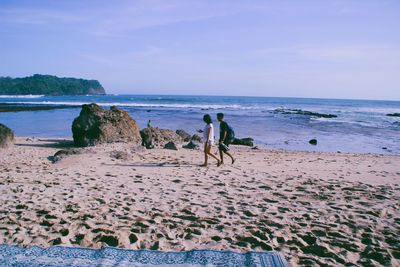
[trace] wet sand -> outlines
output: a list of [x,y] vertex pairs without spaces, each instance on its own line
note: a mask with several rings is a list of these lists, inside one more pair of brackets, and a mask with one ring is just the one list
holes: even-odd
[[35,139],[17,138],[16,145],[8,149],[0,150],[0,242],[27,246],[38,245],[46,247],[53,245],[78,246],[97,248],[107,245],[133,249],[155,249],[165,251],[176,251],[196,249],[211,249],[241,251],[280,251],[292,265],[342,265],[346,264],[384,266],[400,266],[400,156],[361,154],[279,151],[233,146],[232,150],[238,159],[233,166],[228,161],[219,168],[211,158],[209,168],[199,167],[203,159],[202,151],[181,149],[177,151],[160,149],[149,150],[129,144],[110,144],[78,150],[78,154],[67,156],[53,164],[51,160],[54,153],[69,146],[72,142],[55,139]]

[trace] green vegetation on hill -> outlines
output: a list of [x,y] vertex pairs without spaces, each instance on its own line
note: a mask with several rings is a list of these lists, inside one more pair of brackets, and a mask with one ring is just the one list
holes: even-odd
[[34,74],[33,76],[21,78],[0,77],[0,95],[30,95],[28,94],[37,95],[84,95],[88,94],[95,95],[100,95],[105,94],[105,91],[101,84],[96,80],[90,80],[71,78],[60,78],[55,76]]

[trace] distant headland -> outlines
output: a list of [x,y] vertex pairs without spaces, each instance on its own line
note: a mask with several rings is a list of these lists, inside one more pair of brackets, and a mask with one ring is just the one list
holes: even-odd
[[97,80],[89,80],[74,78],[61,78],[54,76],[36,74],[32,76],[20,78],[0,77],[0,95],[88,95],[86,94],[95,95],[102,95],[106,94],[105,90]]

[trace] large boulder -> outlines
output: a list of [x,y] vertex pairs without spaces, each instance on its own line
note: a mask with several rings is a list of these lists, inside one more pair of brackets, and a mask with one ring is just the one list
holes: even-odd
[[82,146],[80,147],[90,146],[102,143],[123,142],[131,142],[140,143],[141,139],[140,134],[140,130],[135,120],[133,120],[127,112],[113,105],[109,110],[106,110],[96,104],[92,103],[93,104],[83,105],[79,116],[73,121],[72,128],[74,142],[76,146]]
[[141,130],[140,133],[142,140],[142,145],[146,146],[147,149],[148,145],[150,148],[156,146],[161,147],[159,146],[164,146],[166,143],[171,142],[178,143],[182,143],[183,139],[181,139],[183,138],[173,131],[168,129],[161,129],[157,127],[148,127]]
[[10,146],[14,141],[14,134],[12,130],[6,126],[2,124],[0,124],[0,148],[4,148]]

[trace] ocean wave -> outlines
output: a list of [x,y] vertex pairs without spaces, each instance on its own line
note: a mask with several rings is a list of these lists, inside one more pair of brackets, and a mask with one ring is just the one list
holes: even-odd
[[31,99],[44,97],[44,95],[0,95],[0,98],[26,98]]
[[344,118],[342,117],[341,119],[333,118],[335,119],[317,118],[312,118],[310,121],[311,124],[316,124],[320,123],[327,124],[332,124],[343,125],[339,127],[349,127],[350,125],[364,127],[371,127],[375,128],[384,129],[391,125],[387,121],[377,120],[372,120],[366,121],[358,120],[354,118]]
[[363,114],[377,114],[381,115],[383,114],[399,112],[400,110],[400,108],[392,107],[384,107],[386,108],[380,107],[347,107],[349,108],[338,110],[336,110],[336,112],[341,113]]

